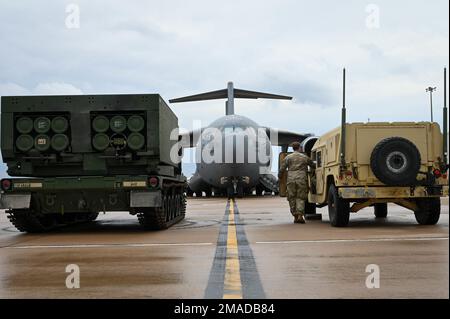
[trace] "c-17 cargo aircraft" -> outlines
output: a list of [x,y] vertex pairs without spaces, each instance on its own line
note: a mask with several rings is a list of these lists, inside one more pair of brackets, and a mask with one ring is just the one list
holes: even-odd
[[231,197],[236,196],[240,197],[252,194],[254,190],[258,196],[265,192],[278,194],[278,180],[271,172],[271,163],[272,157],[271,146],[281,146],[285,152],[293,141],[300,142],[307,153],[318,139],[311,134],[302,134],[275,129],[259,125],[252,120],[234,113],[234,99],[257,99],[261,98],[289,100],[293,97],[238,89],[234,88],[233,83],[229,82],[226,89],[208,92],[169,100],[170,103],[202,101],[227,98],[226,105],[226,115],[214,121],[207,127],[180,134],[181,144],[185,147],[196,147],[197,164],[195,173],[188,181],[188,195],[202,196],[204,192],[207,197],[213,194]]

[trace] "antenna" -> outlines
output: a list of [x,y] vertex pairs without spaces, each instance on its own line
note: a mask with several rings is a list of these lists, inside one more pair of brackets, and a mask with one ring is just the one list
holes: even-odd
[[431,122],[433,122],[433,92],[436,91],[437,88],[435,87],[431,87],[431,86],[426,88],[426,92],[429,92],[430,94],[430,102],[431,118]]
[[444,97],[443,118],[443,158],[445,171],[447,171],[448,167],[448,161],[447,163],[448,154],[448,150],[447,146],[448,140],[448,119],[447,98],[447,68],[444,68]]
[[344,67],[343,72],[343,103],[341,117],[341,135],[340,154],[341,170],[344,170],[346,166],[345,157],[346,145],[345,140],[346,142],[346,70]]

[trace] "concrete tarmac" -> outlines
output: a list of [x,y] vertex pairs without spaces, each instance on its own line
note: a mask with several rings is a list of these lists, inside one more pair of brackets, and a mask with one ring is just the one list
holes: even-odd
[[[223,198],[192,198],[188,200],[186,219],[168,230],[147,232],[141,230],[136,218],[124,212],[102,214],[95,222],[65,228],[44,234],[21,234],[9,223],[4,212],[0,210],[0,298],[301,298],[449,298],[449,214],[448,201],[443,203],[440,221],[436,226],[421,226],[416,223],[413,213],[395,205],[389,206],[389,214],[387,219],[375,219],[371,207],[351,215],[349,228],[334,228],[329,225],[327,207],[317,210],[323,214],[323,220],[308,221],[304,224],[293,224],[286,199],[277,197],[251,197],[229,202]],[[80,268],[80,289],[69,289],[66,285],[66,266],[75,264]],[[366,284],[377,284],[370,279],[379,273],[379,288],[368,288]]]

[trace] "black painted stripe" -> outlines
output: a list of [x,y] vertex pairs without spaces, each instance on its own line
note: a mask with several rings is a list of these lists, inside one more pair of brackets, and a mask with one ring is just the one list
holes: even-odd
[[[241,279],[243,298],[248,299],[264,299],[265,295],[256,265],[254,257],[245,232],[244,226],[241,221],[238,208],[236,201],[234,201],[234,216],[235,222],[239,256],[240,275]],[[219,232],[216,251],[205,294],[205,299],[222,299],[224,292],[224,287],[225,271],[227,252],[228,218],[230,213],[230,201],[228,201],[225,212]]]
[[226,207],[224,216],[222,220],[218,238],[217,243],[215,255],[210,273],[207,287],[205,293],[205,299],[221,299],[223,295],[224,287],[225,270],[227,247],[228,224],[228,220],[230,201],[228,201]]
[[234,214],[235,212],[235,220],[238,244],[240,270],[243,294],[243,299],[262,299],[266,298],[252,251],[245,232],[244,226],[241,220],[237,204],[235,200]]

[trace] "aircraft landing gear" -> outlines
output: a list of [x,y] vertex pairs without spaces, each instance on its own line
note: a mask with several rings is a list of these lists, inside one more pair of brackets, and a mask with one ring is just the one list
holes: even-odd
[[226,194],[227,192],[227,196],[229,199],[234,198],[234,187],[232,186],[228,186],[227,189]]
[[243,198],[244,196],[244,188],[241,181],[240,183],[235,177],[232,182],[232,184],[227,187],[227,194],[228,198],[234,198],[235,196],[238,198]]
[[237,197],[239,198],[243,198],[244,196],[244,189],[242,185],[238,185],[237,188]]

